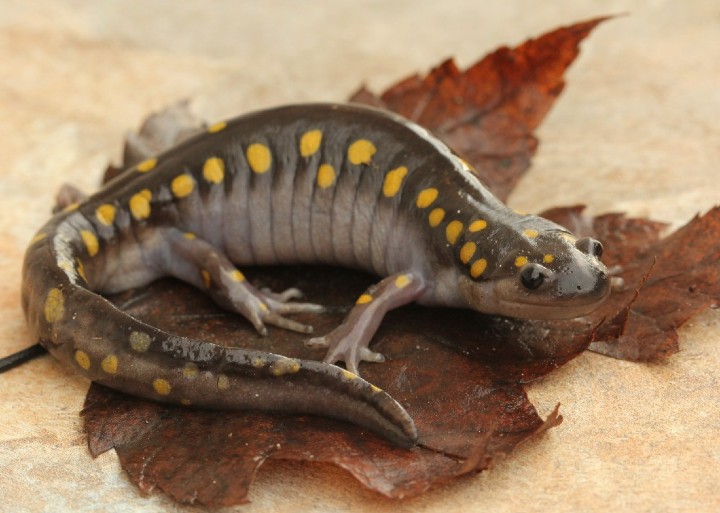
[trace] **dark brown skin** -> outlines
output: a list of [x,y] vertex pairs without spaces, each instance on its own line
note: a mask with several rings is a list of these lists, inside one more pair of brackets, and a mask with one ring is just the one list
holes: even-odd
[[[598,259],[602,247],[588,239],[576,240],[567,230],[545,219],[511,212],[482,186],[464,162],[422,129],[397,116],[366,108],[336,105],[298,105],[255,113],[216,125],[175,148],[129,169],[95,194],[61,211],[40,230],[27,252],[23,273],[23,305],[31,332],[51,353],[93,381],[148,399],[215,408],[272,410],[327,415],[362,425],[405,447],[418,439],[414,424],[405,410],[387,394],[358,376],[358,362],[383,360],[367,347],[386,311],[411,302],[469,308],[484,312],[523,317],[555,318],[585,315],[609,294],[607,271]],[[295,312],[323,310],[319,305],[289,301],[299,295],[294,289],[280,293],[260,291],[247,282],[236,266],[264,264],[325,263],[365,269],[385,278],[360,297],[345,322],[330,334],[308,340],[309,345],[329,348],[324,362],[303,361],[173,336],[128,316],[98,295],[140,286],[162,276],[173,276],[197,286],[223,306],[246,317],[262,335],[267,333],[267,324],[310,334],[312,328],[285,317]],[[333,364],[343,360],[347,371]]]

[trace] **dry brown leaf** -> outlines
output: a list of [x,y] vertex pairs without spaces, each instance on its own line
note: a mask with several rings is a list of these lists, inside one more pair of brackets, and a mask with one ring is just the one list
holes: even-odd
[[[94,455],[114,447],[131,478],[144,492],[158,487],[177,501],[219,506],[244,502],[258,467],[268,458],[331,462],[349,471],[366,486],[390,497],[408,497],[465,473],[483,470],[499,455],[507,454],[521,441],[562,421],[556,410],[543,422],[528,399],[521,384],[545,375],[583,351],[592,340],[599,322],[585,319],[560,323],[525,322],[486,316],[466,311],[429,309],[413,306],[390,313],[375,338],[374,347],[390,360],[382,365],[364,365],[361,372],[400,401],[415,419],[420,435],[419,445],[410,450],[398,449],[355,426],[317,417],[247,412],[214,412],[174,407],[145,402],[92,385],[83,413],[90,446]],[[504,47],[463,72],[448,60],[424,78],[410,77],[376,99],[365,90],[353,97],[393,109],[427,126],[466,156],[493,190],[504,197],[527,168],[538,141],[532,133],[563,88],[563,72],[577,54],[579,43],[602,18],[554,31],[513,50]],[[306,348],[301,335],[274,329],[270,338],[258,337],[246,321],[220,310],[206,298],[183,284],[160,282],[140,291],[130,291],[113,299],[130,313],[170,332],[223,344],[265,350],[293,357],[320,359],[323,355]],[[329,314],[298,314],[297,320],[314,325],[318,332],[327,332],[340,323],[355,296],[373,280],[365,274],[336,269],[280,268],[247,270],[252,282],[278,290],[294,285],[305,291],[309,300],[332,306]]]

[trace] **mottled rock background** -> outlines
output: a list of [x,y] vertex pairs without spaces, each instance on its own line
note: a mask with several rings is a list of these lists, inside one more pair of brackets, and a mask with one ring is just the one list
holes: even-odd
[[[540,131],[542,143],[532,169],[511,197],[511,206],[534,212],[550,206],[586,202],[592,214],[619,210],[667,221],[675,228],[720,201],[720,4],[716,0],[534,1],[483,2],[455,0],[323,2],[319,0],[250,2],[185,0],[165,1],[0,0],[0,355],[30,344],[19,305],[20,269],[24,247],[48,215],[55,191],[64,181],[92,191],[108,161],[120,155],[121,137],[149,112],[188,97],[198,113],[211,121],[262,106],[310,100],[342,100],[364,82],[377,91],[410,73],[421,71],[451,55],[465,66],[501,44],[516,44],[555,27],[602,14],[629,13],[598,28],[583,45],[582,53],[568,75],[568,87]],[[711,512],[720,509],[720,310],[710,310],[694,318],[681,332],[682,351],[662,365],[639,365],[586,354],[530,388],[531,399],[545,415],[560,401],[566,422],[477,477],[466,478],[413,501],[392,502],[362,489],[347,475],[331,466],[270,463],[263,468],[245,511],[494,511],[564,511]],[[184,511],[158,494],[145,499],[130,485],[111,452],[93,461],[84,444],[78,415],[88,384],[46,357],[0,377],[0,509],[10,511]]]

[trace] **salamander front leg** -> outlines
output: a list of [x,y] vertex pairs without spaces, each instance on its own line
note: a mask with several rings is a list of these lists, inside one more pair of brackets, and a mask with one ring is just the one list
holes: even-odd
[[389,276],[370,288],[358,298],[355,305],[343,324],[325,336],[312,338],[306,342],[307,346],[315,348],[329,348],[324,360],[328,363],[344,362],[348,370],[358,375],[358,365],[361,361],[384,362],[384,356],[367,348],[387,311],[412,302],[418,298],[425,289],[425,283],[421,275],[411,272],[407,272]]
[[325,310],[320,304],[287,302],[299,294],[296,288],[279,293],[258,290],[247,281],[242,273],[222,254],[212,245],[192,234],[171,228],[165,236],[168,252],[163,259],[164,272],[194,285],[208,293],[217,304],[242,315],[250,321],[261,335],[267,335],[267,324],[303,333],[312,333],[312,327],[284,317],[284,314],[303,312],[321,312]]

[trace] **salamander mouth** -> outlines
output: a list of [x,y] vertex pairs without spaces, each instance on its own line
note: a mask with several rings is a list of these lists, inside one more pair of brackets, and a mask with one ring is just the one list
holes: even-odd
[[498,304],[503,314],[518,318],[531,319],[568,319],[585,316],[596,310],[605,300],[609,294],[609,289],[608,293],[599,298],[594,297],[590,298],[586,297],[581,301],[549,301],[544,303],[515,301],[499,299]]
[[572,295],[560,295],[546,294],[540,295],[532,294],[519,290],[517,286],[506,287],[500,286],[496,287],[496,300],[499,311],[503,314],[518,318],[535,319],[566,319],[579,317],[587,315],[596,310],[609,296],[611,291],[608,280],[602,275],[597,281],[594,287],[589,291]]

